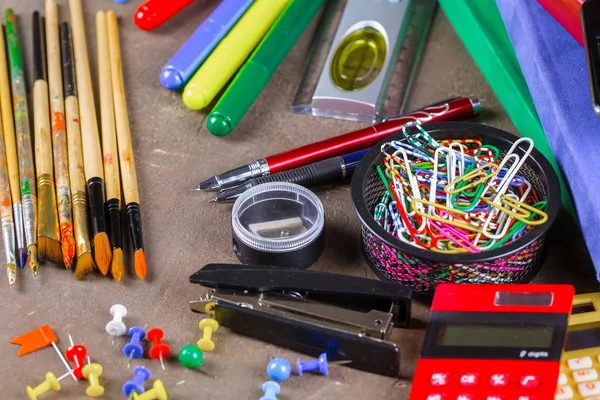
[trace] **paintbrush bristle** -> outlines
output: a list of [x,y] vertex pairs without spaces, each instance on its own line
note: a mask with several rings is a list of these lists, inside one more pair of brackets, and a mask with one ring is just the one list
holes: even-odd
[[63,261],[65,268],[69,269],[72,265],[75,254],[75,248],[76,244],[73,235],[69,232],[62,232],[62,239],[61,243],[62,251]]
[[39,271],[39,267],[37,250],[37,246],[34,244],[28,246],[27,251],[28,249],[28,262],[30,266],[30,268],[34,277],[37,277]]
[[123,252],[121,248],[117,248],[113,250],[111,268],[111,272],[114,280],[118,282],[123,278],[124,274],[124,263]]
[[7,269],[8,283],[10,286],[14,286],[16,281],[16,276],[17,272],[16,269],[16,265],[13,263],[8,263],[7,265]]
[[20,268],[24,268],[27,262],[27,253],[28,253],[26,248],[19,248],[18,251],[18,260],[19,266]]
[[50,238],[46,236],[39,236],[37,245],[38,249],[39,258],[42,260],[49,261],[58,265],[62,265],[63,261],[62,250],[60,242],[54,239]]
[[100,271],[103,275],[107,275],[109,271],[112,257],[112,252],[110,246],[109,240],[107,234],[103,232],[100,232],[95,235],[93,239],[94,247],[94,258],[97,266]]
[[74,275],[76,279],[80,279],[92,271],[95,267],[94,261],[92,256],[90,252],[85,252],[79,256],[78,256],[75,264]]
[[134,262],[135,272],[138,277],[142,279],[146,278],[147,269],[147,265],[145,255],[143,250],[140,249],[135,251],[134,256]]

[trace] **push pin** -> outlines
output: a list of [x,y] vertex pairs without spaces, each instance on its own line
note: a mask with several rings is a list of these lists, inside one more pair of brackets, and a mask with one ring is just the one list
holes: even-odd
[[126,332],[126,327],[122,320],[127,314],[127,308],[120,304],[115,304],[110,308],[110,312],[114,319],[106,324],[106,332],[112,336],[112,345],[114,345],[116,336],[123,336]]
[[144,384],[151,376],[151,373],[149,369],[143,366],[136,366],[133,372],[134,378],[128,381],[123,385],[122,390],[125,396],[130,397],[133,392],[140,394],[145,391]]
[[277,399],[276,395],[280,393],[280,385],[277,383],[273,381],[267,381],[262,385],[262,389],[264,393],[264,397],[263,395],[259,400],[277,400]]
[[296,363],[297,371],[298,376],[302,376],[303,372],[318,370],[322,375],[327,376],[328,374],[328,367],[327,354],[322,352],[318,359],[302,362],[300,358],[298,358]]
[[[34,388],[28,386],[26,387],[27,393],[29,400],[37,400],[39,396],[43,395],[51,390],[57,392],[61,390],[61,386],[58,379],[56,377],[52,372],[47,372],[45,376],[45,380]],[[67,374],[65,377],[69,375]]]
[[101,397],[105,390],[104,387],[100,385],[99,378],[102,374],[103,368],[100,364],[96,363],[90,363],[92,364],[85,365],[82,370],[83,377],[89,381],[89,385],[86,390],[86,394],[90,397]]
[[128,334],[131,339],[129,343],[125,345],[123,349],[123,353],[128,359],[128,369],[131,365],[131,359],[133,358],[137,359],[142,357],[144,350],[140,344],[141,340],[145,338],[145,332],[142,327],[135,326],[130,329]]
[[168,396],[163,384],[162,381],[158,379],[154,381],[152,389],[150,389],[141,394],[136,393],[134,392],[131,398],[133,400],[168,400]]
[[158,328],[153,328],[148,332],[147,337],[149,341],[154,342],[150,350],[149,354],[152,359],[159,359],[161,364],[162,369],[165,370],[163,359],[168,357],[170,354],[170,347],[161,341],[163,340],[164,334],[163,330]]
[[211,339],[212,333],[218,330],[219,326],[218,322],[214,319],[210,318],[205,318],[199,321],[199,327],[203,332],[203,337],[197,341],[197,346],[203,351],[210,352],[214,350],[215,346],[214,342]]
[[87,355],[87,351],[86,347],[80,344],[76,344],[78,345],[73,345],[66,350],[65,354],[67,359],[75,364],[76,369],[73,369],[73,375],[78,379],[83,379],[82,369],[84,365],[85,356]]
[[181,364],[185,367],[191,369],[196,369],[202,364],[203,360],[203,354],[201,350],[197,346],[193,344],[188,344],[183,347],[180,351],[178,357]]
[[279,382],[284,381],[288,379],[291,373],[291,367],[290,363],[286,360],[282,358],[274,358],[268,363],[266,371],[268,376],[274,381]]

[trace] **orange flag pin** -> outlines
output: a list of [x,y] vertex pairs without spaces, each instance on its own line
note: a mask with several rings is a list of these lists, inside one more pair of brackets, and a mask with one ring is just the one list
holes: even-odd
[[9,343],[21,345],[17,355],[19,357],[40,349],[49,346],[54,342],[57,342],[57,338],[49,325],[46,324],[34,330],[19,336],[11,339]]

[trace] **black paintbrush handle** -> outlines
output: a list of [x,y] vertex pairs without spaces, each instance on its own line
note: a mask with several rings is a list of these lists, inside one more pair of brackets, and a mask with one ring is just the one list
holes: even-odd
[[90,218],[92,226],[92,231],[94,236],[99,233],[106,232],[106,223],[104,214],[105,192],[104,181],[100,178],[96,177],[88,180],[87,185],[88,196],[90,208]]
[[65,98],[72,96],[76,96],[77,92],[75,76],[73,53],[70,28],[67,22],[61,24],[60,35],[63,79],[64,93]]
[[33,77],[34,81],[41,80],[47,81],[46,62],[46,54],[45,39],[44,22],[39,12],[35,11],[33,15]]
[[108,227],[109,235],[111,246],[113,250],[118,248],[122,249],[121,219],[120,200],[115,198],[106,201],[105,208],[108,221]]
[[126,205],[127,210],[128,222],[132,241],[132,245],[135,250],[143,250],[143,239],[141,219],[141,212],[140,205],[133,202]]

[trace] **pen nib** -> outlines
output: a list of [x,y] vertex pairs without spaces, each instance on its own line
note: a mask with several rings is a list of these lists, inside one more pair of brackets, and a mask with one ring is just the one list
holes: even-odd
[[215,177],[212,177],[202,182],[198,185],[199,190],[206,191],[216,190],[220,188],[220,186]]

